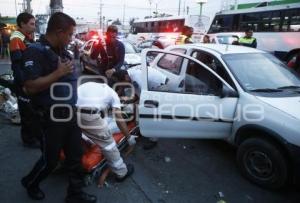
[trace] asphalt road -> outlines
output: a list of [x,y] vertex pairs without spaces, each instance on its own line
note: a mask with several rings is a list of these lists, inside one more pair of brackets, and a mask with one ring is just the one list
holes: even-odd
[[[103,188],[98,188],[95,183],[87,187],[87,191],[96,195],[99,203],[128,203],[142,203],[152,202],[163,203],[167,202],[174,203],[190,202],[205,203],[217,203],[219,191],[224,195],[223,199],[228,203],[296,203],[300,202],[299,190],[291,186],[283,191],[270,191],[262,189],[250,183],[240,175],[236,167],[235,160],[235,149],[223,141],[203,140],[165,139],[160,139],[157,147],[152,150],[146,151],[142,149],[143,140],[139,139],[133,153],[125,159],[127,163],[133,163],[135,167],[135,173],[123,183],[116,183],[111,176],[107,181],[107,185]],[[10,124],[4,117],[0,115],[0,201],[3,203],[12,203],[37,202],[29,199],[24,189],[20,184],[20,180],[31,168],[40,155],[39,150],[25,148],[22,146],[19,134],[19,126]],[[39,202],[48,203],[59,203],[63,201],[67,185],[67,179],[66,174],[53,174],[40,185],[42,189],[46,194],[46,199]],[[0,61],[0,71],[9,65],[4,66]]]

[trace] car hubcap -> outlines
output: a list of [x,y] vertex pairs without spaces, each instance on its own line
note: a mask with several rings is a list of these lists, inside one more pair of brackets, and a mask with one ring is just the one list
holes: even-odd
[[271,160],[267,154],[263,152],[259,151],[249,151],[246,155],[244,160],[244,164],[246,168],[246,169],[250,175],[256,178],[266,180],[271,178],[273,174],[273,164]]

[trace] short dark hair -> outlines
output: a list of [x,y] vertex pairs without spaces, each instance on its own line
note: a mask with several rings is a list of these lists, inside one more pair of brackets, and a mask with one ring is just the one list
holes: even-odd
[[112,76],[113,77],[116,79],[117,79],[118,82],[123,82],[125,80],[125,76],[129,74],[128,73],[126,70],[119,70],[115,72],[114,72]]
[[252,31],[253,33],[253,29],[250,27],[249,27],[245,29],[245,32],[249,32]]
[[111,32],[116,33],[118,32],[118,27],[115,25],[110,25],[109,27],[108,25],[107,32]]
[[36,17],[33,16],[33,15],[26,12],[22,12],[24,13],[20,13],[17,17],[16,21],[18,26],[21,28],[21,23],[27,24],[29,21],[30,20]]
[[183,34],[189,31],[193,31],[195,29],[192,27],[188,26],[184,25],[186,26],[183,26],[181,34],[182,32]]
[[61,12],[57,12],[52,15],[51,16],[48,22],[48,24],[46,33],[50,33],[54,32],[58,30],[63,30],[63,31],[67,30],[72,26],[76,26],[76,23],[74,19],[68,15]]

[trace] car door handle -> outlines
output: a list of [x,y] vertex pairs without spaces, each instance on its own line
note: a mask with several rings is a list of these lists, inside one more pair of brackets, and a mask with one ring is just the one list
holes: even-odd
[[157,108],[159,106],[159,102],[158,101],[150,100],[145,100],[144,102],[144,106],[147,108]]
[[185,87],[184,86],[184,80],[182,80],[179,85],[178,87],[181,88]]

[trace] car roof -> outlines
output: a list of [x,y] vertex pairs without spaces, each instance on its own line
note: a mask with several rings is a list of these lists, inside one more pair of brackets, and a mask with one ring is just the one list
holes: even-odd
[[218,44],[211,44],[198,43],[194,44],[176,45],[169,46],[167,49],[168,50],[175,48],[186,48],[203,49],[209,50],[217,53],[221,55],[231,54],[250,53],[265,53],[265,52],[260,50],[243,46],[232,45]]

